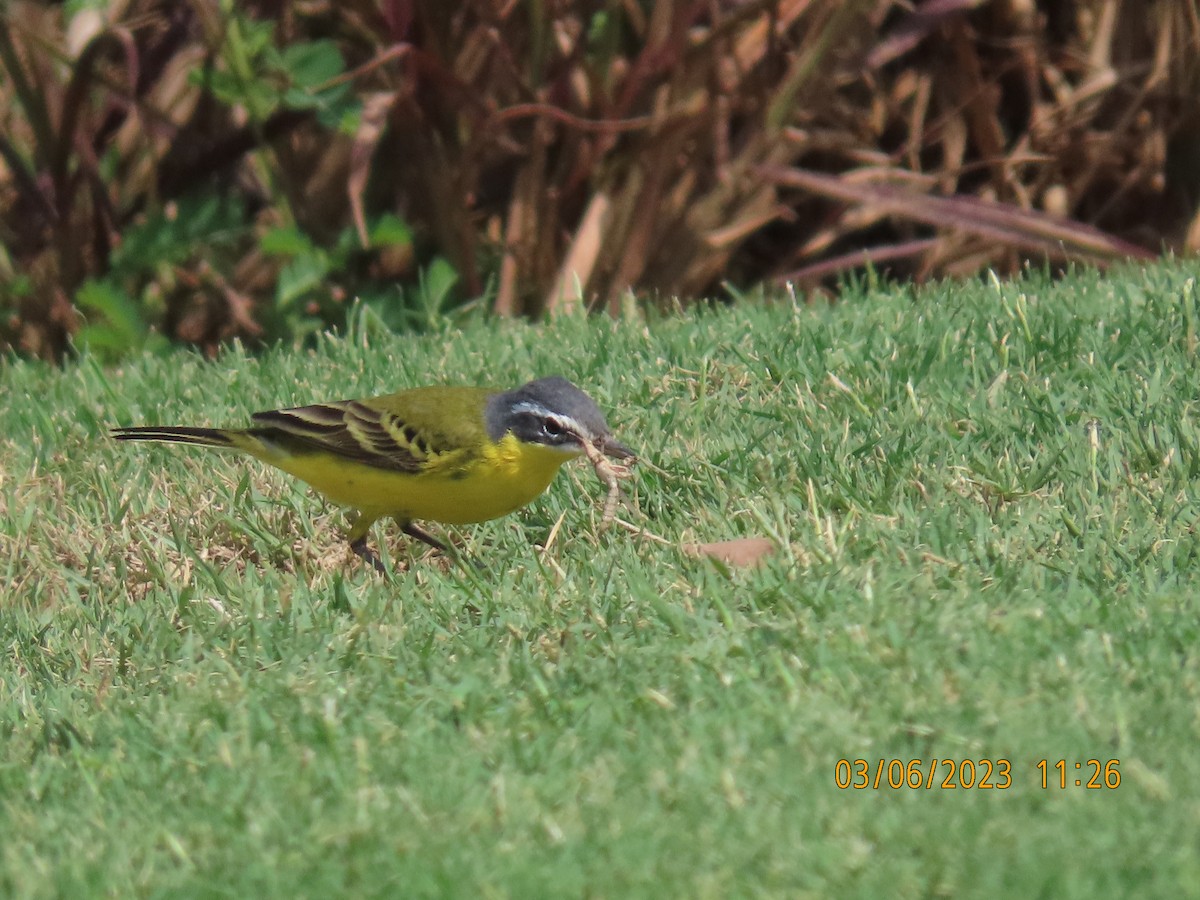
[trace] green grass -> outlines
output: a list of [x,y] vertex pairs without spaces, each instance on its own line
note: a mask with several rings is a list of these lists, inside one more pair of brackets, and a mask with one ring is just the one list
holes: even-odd
[[[0,410],[0,896],[773,896],[1180,897],[1200,892],[1200,541],[1197,331],[1200,299],[1182,266],[1065,279],[850,291],[837,308],[747,307],[646,323],[566,320],[547,326],[478,327],[418,338],[369,333],[254,359],[233,350],[214,365],[184,354],[104,369],[87,358],[63,371],[6,363]],[[193,449],[118,445],[104,436],[108,426],[149,422],[238,423],[252,410],[441,381],[488,380],[503,386],[558,371],[587,386],[643,458],[622,517],[668,543],[598,526],[603,489],[586,465],[573,465],[542,498],[516,516],[458,532],[458,541],[487,568],[469,572],[407,547],[394,528],[375,530],[396,573],[384,581],[348,556],[338,537],[346,518],[292,481],[250,462]],[[837,760],[1010,760],[1009,789],[838,789]],[[736,570],[681,554],[678,543],[763,535],[781,546],[762,567]],[[1040,788],[1039,760],[1119,760],[1117,789]],[[563,524],[548,552],[539,548],[561,515]]]

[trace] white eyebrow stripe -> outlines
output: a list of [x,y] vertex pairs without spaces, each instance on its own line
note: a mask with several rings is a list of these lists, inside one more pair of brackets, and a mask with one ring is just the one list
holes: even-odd
[[510,408],[513,414],[529,413],[544,418],[552,418],[561,423],[567,431],[580,436],[586,436],[590,433],[578,421],[571,417],[551,410],[539,403],[531,401],[522,401],[515,404]]

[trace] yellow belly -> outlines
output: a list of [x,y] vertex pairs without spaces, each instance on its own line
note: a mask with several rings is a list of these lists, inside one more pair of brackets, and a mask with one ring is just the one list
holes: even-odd
[[396,472],[350,462],[322,453],[265,460],[302,480],[335,503],[356,509],[373,518],[392,516],[402,520],[426,520],[455,525],[481,522],[503,516],[524,506],[544,492],[563,463],[572,455],[537,445],[523,444],[508,434],[501,442],[484,449],[480,456],[466,467],[433,466],[427,471],[416,473]]

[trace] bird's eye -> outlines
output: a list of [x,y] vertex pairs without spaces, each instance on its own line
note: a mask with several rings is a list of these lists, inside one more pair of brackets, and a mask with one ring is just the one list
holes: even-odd
[[542,427],[545,434],[551,437],[558,437],[565,431],[558,420],[552,417],[547,417],[543,422]]

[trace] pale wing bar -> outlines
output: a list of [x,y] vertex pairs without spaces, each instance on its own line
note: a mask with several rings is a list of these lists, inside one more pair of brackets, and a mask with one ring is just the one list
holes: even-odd
[[261,427],[253,430],[262,438],[286,445],[298,452],[322,451],[378,468],[404,472],[418,472],[424,464],[428,450],[415,429],[401,425],[393,418],[356,401],[343,401],[256,413],[252,418]]

